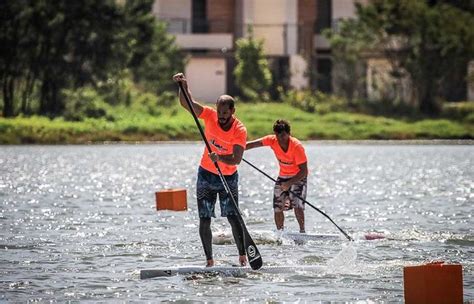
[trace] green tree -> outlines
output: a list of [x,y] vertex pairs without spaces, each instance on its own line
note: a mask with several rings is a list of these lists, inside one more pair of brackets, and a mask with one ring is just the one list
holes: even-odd
[[[75,1],[61,0],[55,1],[20,0],[16,1],[0,1],[0,56],[0,79],[2,86],[3,116],[14,116],[16,109],[27,113],[29,107],[28,100],[31,95],[36,94],[38,99],[38,110],[40,114],[53,116],[60,115],[65,107],[65,97],[62,92],[66,89],[75,89],[88,85],[96,86],[102,82],[126,75],[123,71],[130,69],[136,78],[144,81],[155,80],[144,72],[156,69],[155,73],[163,71],[162,67],[180,66],[176,49],[165,35],[163,26],[156,26],[156,22],[151,12],[153,0],[126,0],[122,1],[110,0],[99,1],[91,0]],[[15,102],[21,94],[22,102],[21,107],[15,106]],[[167,79],[171,73],[167,72]]]
[[474,15],[471,7],[456,5],[451,5],[449,1],[440,1],[432,6],[427,1],[397,0],[374,0],[365,6],[358,5],[357,14],[361,23],[372,31],[377,37],[380,47],[391,60],[395,69],[402,73],[406,72],[412,81],[414,92],[413,98],[418,101],[420,112],[430,115],[440,113],[440,104],[437,99],[443,82],[451,75],[453,70],[466,69],[467,63],[474,58]]
[[162,22],[157,21],[154,26],[154,31],[149,48],[148,52],[140,64],[132,68],[134,76],[134,81],[141,85],[148,91],[160,94],[173,88],[175,85],[169,76],[184,69],[185,58],[175,42],[175,38],[167,33],[166,24]]
[[362,63],[366,52],[375,47],[375,38],[372,32],[362,23],[355,19],[347,19],[338,23],[337,29],[328,29],[324,30],[323,34],[328,40],[331,46],[334,71],[335,86],[340,88],[343,94],[347,99],[350,105],[353,101],[354,97],[361,97],[363,90],[359,90],[365,83],[365,65]]
[[15,88],[19,78],[24,74],[30,60],[29,56],[27,56],[28,51],[31,46],[35,45],[36,38],[31,35],[27,35],[27,32],[31,30],[31,25],[27,22],[33,12],[27,7],[23,8],[25,1],[0,1],[0,46],[0,79],[2,87],[3,111],[3,116],[10,117],[14,115]]
[[263,47],[263,40],[254,39],[253,32],[250,27],[249,32],[249,37],[237,40],[236,45],[236,55],[237,64],[233,72],[236,79],[236,83],[245,98],[252,100],[259,98],[268,98],[267,90],[269,89],[272,83],[272,77],[267,60],[265,57]]
[[10,90],[3,94],[4,106],[4,116],[12,116],[14,111],[13,104],[15,97],[15,91],[22,89],[25,100],[36,87],[39,101],[39,113],[52,116],[60,114],[64,107],[64,101],[61,92],[64,88],[78,87],[95,81],[106,76],[108,71],[126,61],[129,49],[118,47],[125,44],[125,38],[122,34],[127,27],[125,20],[125,8],[117,5],[115,1],[99,1],[87,0],[79,2],[62,0],[54,2],[42,1],[10,1],[2,2],[2,9],[8,10],[9,18],[1,18],[2,33],[0,37],[1,44],[11,46],[9,53],[0,63],[2,70],[2,84]]

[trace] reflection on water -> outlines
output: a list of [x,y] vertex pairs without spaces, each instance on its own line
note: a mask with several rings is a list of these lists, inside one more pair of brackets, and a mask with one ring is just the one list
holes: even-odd
[[[473,148],[469,146],[324,145],[306,144],[310,170],[308,200],[326,213],[357,240],[350,245],[343,239],[321,239],[297,245],[292,242],[264,242],[258,246],[265,263],[272,265],[314,264],[327,266],[327,271],[312,273],[253,274],[240,277],[217,277],[188,280],[181,277],[163,278],[142,281],[138,280],[138,269],[179,265],[203,265],[204,259],[198,234],[195,189],[197,167],[203,146],[199,144],[80,146],[28,146],[0,148],[0,225],[1,275],[0,300],[20,302],[37,300],[46,301],[121,299],[213,301],[358,301],[403,301],[403,266],[438,260],[463,264],[464,300],[474,300],[473,255],[474,251],[473,212],[474,190]],[[274,227],[271,205],[273,183],[245,164],[240,164],[240,205],[249,231],[272,231]],[[154,191],[173,187],[188,188],[188,212],[155,211]],[[273,176],[277,173],[276,163],[270,150],[259,149],[246,152],[245,158]],[[313,209],[306,208],[307,232],[335,234],[339,233],[331,223]],[[233,244],[214,245],[215,257],[220,264],[235,264],[237,252]],[[229,230],[227,221],[217,217],[213,222],[214,231]],[[294,214],[287,213],[286,225],[289,230],[297,230]],[[385,239],[366,241],[362,237],[368,233],[384,234]]]

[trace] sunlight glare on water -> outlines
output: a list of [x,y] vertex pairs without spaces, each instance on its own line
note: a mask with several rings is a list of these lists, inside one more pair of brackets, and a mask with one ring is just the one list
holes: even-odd
[[[139,280],[139,269],[185,265],[204,265],[204,256],[199,236],[195,189],[198,164],[203,150],[203,144],[184,144],[75,146],[5,146],[0,148],[0,234],[1,266],[0,301],[15,302],[42,301],[117,301],[250,302],[290,302],[339,301],[371,303],[403,301],[403,267],[435,260],[463,264],[464,301],[474,301],[474,224],[473,219],[474,185],[473,146],[411,145],[333,145],[321,143],[304,143],[309,162],[308,193],[307,200],[325,212],[356,241],[350,242],[321,214],[306,205],[306,230],[308,234],[333,234],[341,237],[305,241],[300,243],[276,236],[272,206],[273,183],[243,162],[239,167],[239,204],[249,232],[257,243],[265,265],[295,266],[302,265],[322,266],[316,270],[262,274],[254,273],[233,277],[226,276],[196,277],[181,276]],[[155,211],[155,192],[167,188],[187,188],[188,211]],[[270,150],[263,148],[245,152],[246,159],[275,178],[278,164]],[[233,243],[225,240],[213,246],[214,256],[218,265],[237,264],[237,249]],[[228,220],[218,217],[211,223],[214,233],[230,231]],[[285,227],[288,232],[297,231],[296,218],[292,212],[286,212]],[[366,235],[383,235],[380,239],[367,240]]]

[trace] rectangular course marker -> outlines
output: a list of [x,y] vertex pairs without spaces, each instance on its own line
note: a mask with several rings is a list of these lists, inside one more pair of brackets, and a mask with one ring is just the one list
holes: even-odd
[[448,265],[440,262],[417,266],[410,266],[404,267],[404,289],[405,303],[408,304],[414,303],[419,304],[427,303],[431,304],[444,303],[458,303],[462,304],[463,300],[462,265]]
[[167,190],[162,190],[155,193],[156,201],[156,210],[167,210],[182,211],[187,210],[187,200],[186,189],[165,189]]

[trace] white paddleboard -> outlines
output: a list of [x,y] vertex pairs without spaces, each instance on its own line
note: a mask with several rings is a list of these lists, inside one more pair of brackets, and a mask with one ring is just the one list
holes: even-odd
[[[269,231],[261,231],[255,230],[250,233],[255,243],[259,244],[280,243],[283,239],[295,241],[307,241],[330,240],[341,240],[345,239],[342,235],[338,234],[314,234],[294,232],[284,231],[285,232]],[[233,236],[231,231],[220,231],[216,232],[213,232],[213,244],[218,245],[233,244],[234,242]]]
[[140,270],[140,279],[145,279],[159,277],[168,277],[178,275],[186,275],[209,274],[221,275],[236,276],[248,273],[283,273],[306,272],[304,271],[313,272],[322,272],[327,267],[318,265],[293,265],[291,266],[264,266],[258,270],[254,270],[249,267],[227,266],[215,266],[211,267],[199,266],[187,266],[147,269]]

